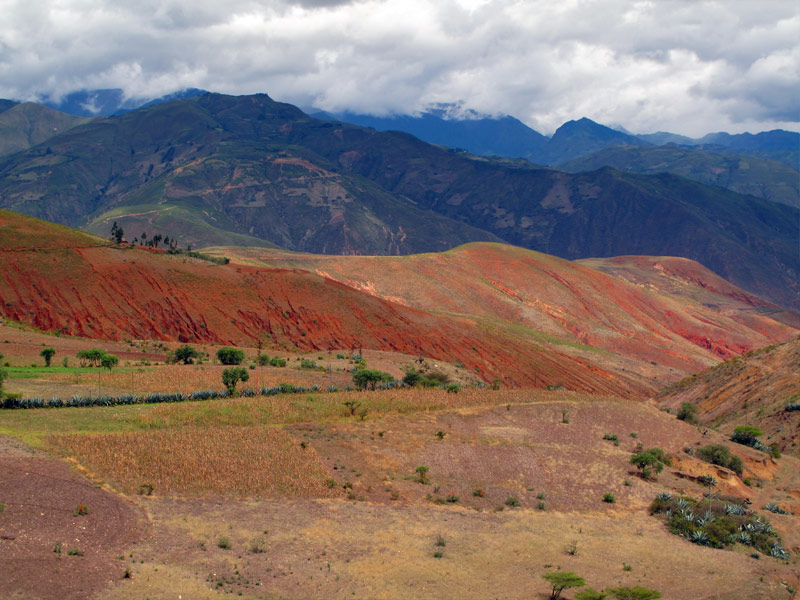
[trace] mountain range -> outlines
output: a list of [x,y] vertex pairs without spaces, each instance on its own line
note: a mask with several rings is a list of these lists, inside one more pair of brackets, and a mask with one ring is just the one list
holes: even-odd
[[[786,307],[800,307],[798,284],[797,209],[668,174],[638,175],[607,168],[573,174],[537,167],[527,162],[480,156],[433,146],[405,133],[377,131],[340,122],[321,121],[265,95],[235,97],[209,93],[187,99],[161,103],[113,117],[82,123],[0,160],[0,206],[106,235],[115,220],[132,236],[164,233],[183,244],[276,245],[292,250],[337,254],[402,254],[441,250],[472,241],[501,241],[572,259],[636,254],[683,256],[697,261],[738,285]],[[587,133],[603,127],[583,120],[567,124],[547,144],[587,143]],[[616,131],[609,139],[627,135]]]

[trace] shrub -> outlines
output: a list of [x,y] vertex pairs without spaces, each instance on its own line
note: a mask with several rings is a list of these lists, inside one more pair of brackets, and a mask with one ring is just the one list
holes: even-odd
[[415,470],[418,476],[419,483],[424,484],[428,483],[428,479],[427,479],[426,475],[429,470],[428,466],[420,465]]
[[633,587],[620,587],[608,589],[608,593],[614,598],[618,600],[656,600],[662,597],[658,591],[642,587],[637,585]]
[[709,463],[729,468],[741,476],[743,468],[742,460],[738,456],[731,454],[730,450],[727,446],[721,445],[709,445],[697,449],[696,456],[702,460]]
[[272,358],[271,358],[269,362],[269,365],[275,367],[286,367],[287,362],[286,359],[276,356]]
[[238,365],[242,363],[244,359],[244,351],[240,349],[231,347],[221,347],[216,354],[217,358],[222,365]]
[[603,439],[604,440],[612,441],[615,442],[619,442],[618,438],[616,434],[610,434],[606,433],[608,434],[604,434]]
[[608,596],[607,592],[601,591],[597,591],[592,588],[587,588],[583,590],[576,594],[575,600],[603,600]]
[[167,354],[167,362],[172,364],[181,362],[184,364],[193,364],[194,360],[198,359],[202,356],[200,352],[190,345],[184,345],[172,351]]
[[521,506],[521,503],[518,498],[509,495],[505,501],[505,504],[510,507],[517,507]]
[[268,355],[264,353],[260,354],[257,359],[257,362],[259,366],[267,366],[269,363],[270,359]]
[[740,426],[735,428],[734,433],[731,440],[737,443],[765,451],[769,451],[757,437],[763,434],[762,430],[758,427],[745,425],[746,426]]
[[78,504],[73,512],[74,516],[83,516],[88,515],[89,511],[89,510],[88,506],[82,504]]
[[473,491],[473,496],[478,497],[485,497],[485,490],[482,488],[475,488]]
[[217,546],[222,549],[227,549],[225,550],[231,549],[232,546],[229,538],[225,536],[223,536],[218,539]]
[[610,503],[614,503],[615,501],[615,495],[612,493],[605,493],[603,496],[603,502]]
[[694,404],[690,402],[683,402],[677,413],[677,418],[691,424],[696,424],[699,422],[698,417],[698,407]]
[[317,364],[314,360],[308,359],[302,359],[300,362],[300,368],[303,369],[315,369],[317,368]]

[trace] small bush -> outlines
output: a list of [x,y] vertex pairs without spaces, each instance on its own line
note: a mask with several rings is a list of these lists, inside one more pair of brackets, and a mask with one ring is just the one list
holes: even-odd
[[287,363],[286,359],[277,356],[270,358],[269,364],[270,366],[277,367],[286,367]]
[[221,347],[216,354],[217,358],[222,365],[240,365],[244,359],[244,351],[240,349],[231,347]]
[[232,548],[231,542],[229,538],[225,536],[223,536],[218,539],[217,543],[217,547],[221,548],[222,549],[228,550]]
[[702,460],[709,463],[729,468],[741,476],[743,468],[742,460],[738,456],[731,454],[730,450],[727,446],[721,445],[709,445],[697,449],[696,456]]
[[74,517],[75,516],[84,516],[89,514],[89,510],[88,506],[82,504],[78,504],[73,512]]
[[475,488],[473,491],[473,496],[478,497],[485,497],[485,490],[482,488]]
[[70,548],[67,552],[68,557],[69,556],[83,556],[84,552],[78,548]]
[[683,402],[677,414],[678,419],[691,424],[696,424],[699,422],[698,417],[698,407],[694,404],[690,402]]
[[612,493],[605,493],[603,496],[603,502],[608,503],[614,503],[615,501],[615,495]]

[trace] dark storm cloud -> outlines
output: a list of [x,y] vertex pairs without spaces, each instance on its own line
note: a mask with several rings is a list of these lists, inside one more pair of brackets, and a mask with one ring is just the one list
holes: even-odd
[[794,2],[606,1],[420,0],[304,0],[267,2],[231,0],[223,4],[206,0],[104,0],[0,0],[0,97],[35,98],[43,94],[63,94],[78,88],[122,87],[129,96],[152,97],[190,86],[228,93],[266,92],[279,99],[334,110],[346,109],[379,113],[418,111],[435,102],[455,103],[483,112],[512,114],[548,133],[565,120],[584,116],[637,131],[670,130],[697,135],[710,131],[797,127],[798,107],[800,12]]

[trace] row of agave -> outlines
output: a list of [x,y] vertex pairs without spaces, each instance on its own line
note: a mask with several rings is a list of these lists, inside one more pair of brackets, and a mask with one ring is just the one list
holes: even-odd
[[[229,390],[200,390],[189,394],[175,393],[152,393],[142,396],[129,394],[114,396],[103,395],[99,396],[87,396],[75,395],[67,399],[56,397],[48,399],[37,397],[28,398],[6,397],[0,404],[0,408],[7,409],[25,409],[71,407],[112,406],[119,405],[168,403],[227,398],[231,396]],[[316,385],[308,387],[288,384],[280,384],[279,386],[261,388],[260,395],[267,395],[311,393],[320,392],[320,387]],[[240,395],[247,397],[252,397],[259,394],[254,390],[248,388],[241,391]],[[338,391],[333,385],[326,390],[332,392]]]

